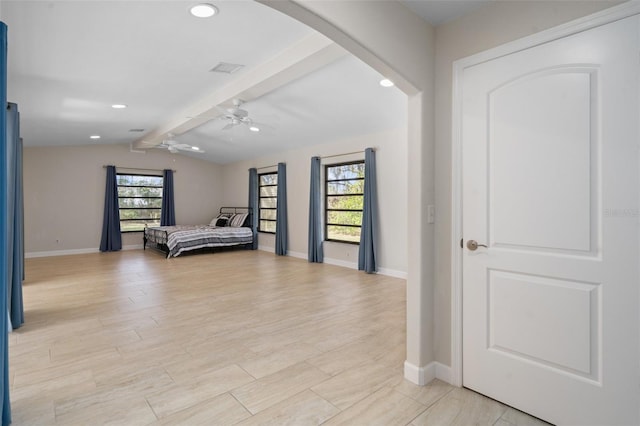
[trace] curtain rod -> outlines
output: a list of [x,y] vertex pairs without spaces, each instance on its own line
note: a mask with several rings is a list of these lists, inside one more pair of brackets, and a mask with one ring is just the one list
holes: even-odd
[[[362,153],[366,152],[365,151],[365,150],[361,150],[361,151],[350,152],[346,153],[323,156],[320,156],[321,159],[331,158],[350,155]],[[375,151],[375,148],[372,149]]]
[[258,170],[270,168],[276,167],[279,165],[275,164],[277,165],[272,165],[260,167],[256,168],[256,170]]
[[[139,168],[124,167],[116,166],[115,165],[116,169],[134,170],[151,171],[162,172],[165,170],[159,169]],[[106,168],[110,165],[103,165],[103,168]],[[177,171],[175,170],[171,170],[175,173],[177,173]]]

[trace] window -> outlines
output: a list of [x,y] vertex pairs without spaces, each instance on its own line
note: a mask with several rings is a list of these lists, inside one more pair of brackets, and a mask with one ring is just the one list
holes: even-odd
[[163,176],[132,174],[117,174],[118,195],[121,232],[132,232],[143,231],[146,226],[159,226],[162,206]]
[[364,160],[355,162],[344,163],[325,166],[325,241],[338,241],[359,244],[362,220],[364,181]]
[[275,233],[276,229],[277,194],[277,183],[278,177],[277,172],[259,174],[259,219],[258,232]]

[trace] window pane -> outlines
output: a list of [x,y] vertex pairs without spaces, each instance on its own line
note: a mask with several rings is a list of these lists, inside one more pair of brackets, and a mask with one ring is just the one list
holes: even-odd
[[360,235],[361,229],[359,228],[330,225],[327,228],[327,239],[336,240],[359,243],[360,239]]
[[360,211],[355,212],[333,211],[327,211],[327,223],[329,224],[352,225],[356,225],[360,226],[362,223],[362,212]]
[[268,174],[260,175],[260,186],[267,185],[276,185],[277,183],[277,173],[273,173],[275,174]]
[[127,219],[151,219],[155,220],[155,219],[159,220],[161,215],[161,209],[120,209],[120,220]]
[[261,209],[260,212],[260,219],[267,219],[276,220],[276,211],[274,208],[273,210]]
[[327,180],[341,179],[364,178],[364,161],[363,163],[340,165],[327,167]]
[[117,177],[120,214],[122,232],[140,231],[144,230],[145,225],[152,226],[159,226],[162,203],[162,194],[163,176],[149,176],[118,174]]
[[352,194],[357,193],[362,194],[364,191],[364,180],[350,180],[348,181],[344,181],[338,182],[328,183],[327,188],[327,195],[342,194]]
[[277,206],[277,198],[261,198],[260,201],[260,208],[276,208]]
[[119,207],[122,208],[162,208],[162,198],[119,198]]
[[136,221],[121,221],[120,224],[121,228],[121,232],[143,231],[146,225],[150,227],[153,226],[159,226],[160,224],[159,220],[140,220]]
[[162,197],[162,188],[142,187],[118,187],[118,196],[123,197]]
[[259,229],[263,232],[271,232],[275,233],[276,229],[276,222],[268,221],[261,220],[260,223]]
[[260,190],[260,196],[262,197],[266,196],[273,197],[277,196],[277,186],[269,186],[267,187],[261,187]]
[[127,175],[117,175],[117,185],[150,186],[162,187],[163,181],[163,177],[159,176],[149,176]]
[[363,196],[355,196],[328,196],[326,209],[338,209],[359,210],[363,210]]

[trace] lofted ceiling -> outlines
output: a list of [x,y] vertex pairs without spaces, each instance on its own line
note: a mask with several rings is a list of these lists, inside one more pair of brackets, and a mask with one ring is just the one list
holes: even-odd
[[[214,1],[219,13],[209,19],[190,16],[188,9],[198,1],[73,1],[3,0],[0,9],[0,16],[9,27],[8,82],[8,100],[19,104],[21,115],[21,132],[26,146],[48,146],[102,144],[129,144],[136,150],[154,149],[172,133],[177,142],[197,146],[206,153],[180,153],[222,164],[298,147],[403,127],[406,122],[406,97],[396,88],[380,87],[381,75],[312,29],[262,4],[246,0]],[[242,107],[259,128],[260,132],[251,132],[245,124],[222,130],[230,121],[221,117],[237,98],[245,101]],[[447,9],[442,6],[427,11],[415,1],[403,0],[406,5],[432,21],[444,18],[433,11]],[[232,74],[210,72],[220,62],[243,65]],[[127,104],[126,109],[112,109],[111,104]],[[90,139],[90,135],[99,135],[100,139]]]

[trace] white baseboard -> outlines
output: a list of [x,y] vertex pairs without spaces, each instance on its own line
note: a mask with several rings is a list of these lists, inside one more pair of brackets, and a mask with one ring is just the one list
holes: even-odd
[[404,367],[404,373],[405,379],[417,385],[421,386],[425,385],[435,378],[435,366],[431,363],[425,367],[418,367],[412,364],[405,360]]
[[[25,258],[32,258],[49,257],[71,255],[98,253],[101,251],[97,248],[87,248],[83,249],[59,250],[50,251],[30,252],[25,253]],[[131,245],[123,246],[121,250],[134,250],[143,249],[143,244],[138,244],[136,245]]]
[[455,386],[453,382],[453,378],[452,369],[450,366],[447,366],[438,362],[436,362],[436,378],[440,380]]
[[338,266],[357,270],[359,265],[355,262],[350,262],[338,259],[324,257],[324,263],[336,266]]
[[85,249],[81,249],[61,250],[47,251],[33,252],[29,252],[25,253],[25,258],[30,258],[49,257],[58,256],[73,255],[94,253],[98,253],[100,249],[94,248],[89,248]]
[[451,384],[451,368],[435,361],[430,363],[424,367],[418,367],[405,360],[404,367],[404,377],[409,381],[420,386],[424,386],[436,378],[443,381]]
[[275,249],[274,247],[259,245],[258,248],[259,250],[268,252],[273,253],[275,253]]
[[392,277],[398,278],[406,280],[407,278],[407,272],[392,269],[384,268],[379,268],[378,271],[379,274]]
[[[328,264],[357,270],[358,268],[357,262],[350,262],[338,259],[330,258],[324,258],[324,263]],[[396,278],[407,279],[407,273],[403,271],[396,270],[387,268],[379,268],[378,271],[379,274]],[[308,260],[308,254],[300,252],[288,251],[288,255],[292,257]],[[271,246],[267,246],[259,245],[258,249],[267,252],[274,253],[275,249]]]
[[306,253],[290,251],[288,253],[289,256],[301,259],[307,260],[308,258],[308,257],[307,253]]

